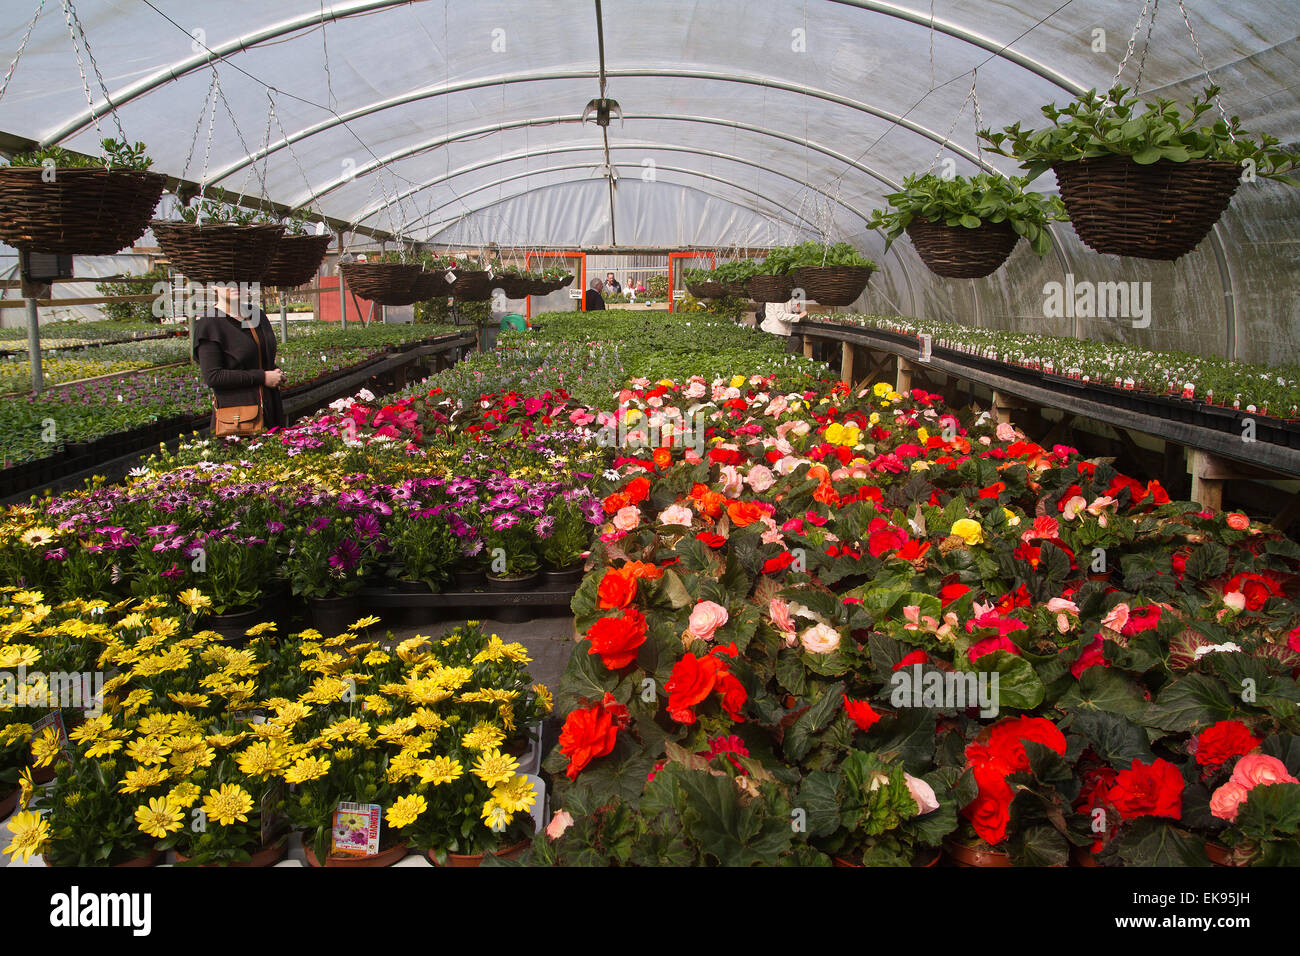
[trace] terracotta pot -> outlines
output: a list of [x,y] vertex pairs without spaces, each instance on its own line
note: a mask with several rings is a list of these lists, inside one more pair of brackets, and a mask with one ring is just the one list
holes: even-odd
[[[942,852],[939,847],[919,849],[910,865],[914,868],[929,868],[936,867],[942,858]],[[835,867],[850,867],[861,868],[862,864],[843,857],[833,856],[833,862]]]
[[[486,856],[494,856],[504,859],[514,859],[521,855],[531,844],[530,840],[525,839],[504,849],[491,853],[469,855],[448,853],[446,867],[480,867]],[[434,852],[430,850],[425,853],[434,866],[440,866],[435,858]]]
[[[402,859],[407,853],[407,842],[403,842],[387,849],[382,850],[374,856],[366,857],[353,857],[330,854],[325,861],[324,867],[385,867],[390,866]],[[304,845],[304,849],[306,860],[309,866],[318,867],[322,865],[317,859],[311,847]]]
[[[143,856],[136,857],[120,863],[112,864],[112,868],[133,868],[152,867],[158,865],[163,859],[165,854],[161,850],[152,849]],[[45,867],[52,867],[47,858],[42,857]]]
[[1205,851],[1211,862],[1214,866],[1225,867],[1233,867],[1239,865],[1232,861],[1232,849],[1219,843],[1207,840],[1205,844]]
[[54,780],[57,774],[54,765],[52,764],[48,767],[41,768],[31,767],[31,777],[34,784],[39,786]]
[[[239,868],[262,868],[272,866],[284,859],[288,850],[288,838],[286,834],[275,843],[252,854],[250,861],[241,861],[220,863],[216,862],[197,865],[201,868],[230,867]],[[176,856],[177,862],[183,863],[188,862],[190,858],[178,852]]]
[[987,846],[968,846],[946,838],[942,844],[948,856],[956,865],[966,867],[1009,867],[1013,865],[1009,855],[1006,851]]

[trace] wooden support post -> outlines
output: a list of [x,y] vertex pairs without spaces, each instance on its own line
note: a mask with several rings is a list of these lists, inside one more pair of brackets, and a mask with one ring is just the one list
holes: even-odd
[[912,388],[912,380],[913,366],[911,362],[900,356],[898,358],[896,372],[895,391],[904,395],[908,394]]
[[842,343],[842,350],[840,374],[841,381],[852,384],[853,380],[854,356],[854,348],[851,342],[846,341]]
[[810,359],[813,357],[813,344],[811,336],[805,333],[803,337],[802,345],[804,357]]
[[1222,468],[1222,460],[1200,449],[1188,449],[1189,467],[1192,478],[1191,500],[1201,505],[1204,510],[1215,513],[1222,511],[1223,486],[1225,478],[1230,474],[1230,469]]
[[1015,400],[999,391],[994,389],[992,399],[993,411],[996,418],[999,423],[1009,423],[1011,419],[1011,410],[1016,407]]
[[1300,514],[1300,492],[1291,497],[1289,501],[1272,521],[1272,525],[1280,531],[1285,532]]

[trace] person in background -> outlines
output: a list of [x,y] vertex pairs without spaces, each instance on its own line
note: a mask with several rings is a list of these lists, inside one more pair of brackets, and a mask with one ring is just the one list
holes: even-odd
[[804,318],[804,299],[792,299],[785,303],[766,303],[764,317],[759,327],[763,331],[782,336],[787,338],[786,350],[788,354],[794,354],[802,349],[802,336],[794,336],[792,330],[792,323]]
[[612,295],[618,295],[622,293],[622,285],[617,281],[613,272],[608,272],[604,284],[605,289]]
[[591,280],[590,287],[586,292],[584,298],[584,311],[604,310],[606,308],[602,293],[604,283],[599,278]]
[[[198,361],[202,378],[210,389],[216,406],[223,407],[261,404],[263,429],[285,426],[286,422],[280,391],[286,384],[285,374],[276,364],[277,341],[269,319],[257,304],[242,301],[239,288],[232,284],[214,284],[215,301],[196,322],[194,328],[194,357]],[[212,420],[215,429],[215,411]]]

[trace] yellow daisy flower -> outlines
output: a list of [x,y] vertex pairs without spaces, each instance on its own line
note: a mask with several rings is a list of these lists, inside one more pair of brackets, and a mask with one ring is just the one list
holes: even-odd
[[149,835],[160,839],[164,838],[170,833],[181,829],[184,816],[183,808],[173,804],[168,797],[151,798],[146,805],[141,805],[136,809],[134,817],[140,830]]

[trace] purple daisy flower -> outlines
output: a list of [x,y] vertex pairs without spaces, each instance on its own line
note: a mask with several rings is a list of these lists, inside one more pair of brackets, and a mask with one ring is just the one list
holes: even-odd
[[519,516],[511,512],[507,512],[497,516],[492,522],[492,529],[499,531],[508,530],[516,526],[519,522]]

